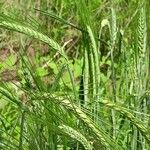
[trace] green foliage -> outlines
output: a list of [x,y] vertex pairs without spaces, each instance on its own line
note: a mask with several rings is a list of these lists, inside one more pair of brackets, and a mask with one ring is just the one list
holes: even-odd
[[67,150],[74,149],[78,150],[82,149],[89,150],[123,150],[148,150],[150,147],[150,105],[149,101],[150,97],[150,87],[149,80],[150,76],[149,29],[149,9],[147,1],[140,2],[134,1],[97,1],[88,1],[84,0],[78,1],[63,0],[51,1],[15,1],[8,2],[2,1],[0,5],[0,39],[1,42],[0,47],[0,149],[9,150],[9,149],[30,150]]

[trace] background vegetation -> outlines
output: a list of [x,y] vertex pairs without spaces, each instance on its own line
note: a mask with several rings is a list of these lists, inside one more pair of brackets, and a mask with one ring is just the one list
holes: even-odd
[[0,149],[5,150],[85,150],[110,150],[150,150],[150,90],[150,42],[149,38],[150,34],[150,13],[149,8],[150,4],[149,0],[113,0],[111,1],[103,0],[0,0]]

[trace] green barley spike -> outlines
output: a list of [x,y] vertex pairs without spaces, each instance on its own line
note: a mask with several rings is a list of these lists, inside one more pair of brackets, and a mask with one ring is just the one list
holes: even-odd
[[143,57],[145,55],[146,49],[146,40],[147,38],[146,29],[147,31],[146,26],[146,18],[145,9],[142,7],[140,10],[139,18],[138,25],[138,48],[140,56]]
[[20,22],[13,20],[13,21],[8,17],[5,16],[4,18],[3,15],[0,15],[0,27],[9,29],[15,31],[22,33],[23,33],[29,36],[37,39],[46,43],[50,46],[56,50],[57,50],[62,53],[61,47],[60,47],[58,43],[53,40],[46,35],[45,35],[42,33],[33,29],[30,27],[26,25],[20,24]]
[[59,127],[63,132],[67,134],[72,138],[77,140],[78,141],[84,146],[85,150],[92,150],[93,149],[91,144],[90,143],[81,133],[70,127],[65,125],[60,125]]
[[145,138],[150,145],[150,135],[148,130],[144,125],[139,119],[135,118],[133,114],[129,112],[130,111],[125,108],[116,104],[117,103],[113,103],[107,100],[102,100],[104,101],[99,102],[110,108],[115,110],[119,112],[125,116],[135,125]]

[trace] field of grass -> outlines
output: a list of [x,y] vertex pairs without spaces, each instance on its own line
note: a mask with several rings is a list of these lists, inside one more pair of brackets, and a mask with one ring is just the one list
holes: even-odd
[[150,1],[148,0],[45,0],[0,0],[0,150],[150,150],[150,49]]

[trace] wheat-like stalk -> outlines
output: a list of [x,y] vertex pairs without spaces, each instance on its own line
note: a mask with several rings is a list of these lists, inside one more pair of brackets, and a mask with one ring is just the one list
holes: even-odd
[[36,31],[33,29],[29,27],[24,25],[20,25],[16,20],[16,22],[12,21],[14,22],[8,20],[4,21],[6,20],[0,18],[0,27],[5,28],[6,28],[19,32],[23,33],[29,36],[37,39],[46,43],[50,46],[56,50],[59,50],[57,51],[61,52],[61,48],[58,43],[53,40],[47,36],[42,33],[38,31]]
[[95,70],[94,74],[96,85],[96,89],[97,93],[95,94],[98,94],[100,81],[100,67],[99,69],[100,64],[99,59],[99,55],[97,45],[95,40],[94,35],[91,28],[89,27],[91,26],[87,26],[88,31],[90,38],[92,46],[92,48],[91,52],[93,56],[94,70]]
[[134,115],[129,112],[130,111],[125,108],[116,104],[117,103],[113,103],[107,100],[102,100],[104,101],[99,102],[110,108],[115,110],[119,112],[128,118],[133,124],[134,125],[135,125],[145,138],[146,139],[149,144],[150,142],[150,135],[148,130],[139,119],[135,118]]
[[74,129],[68,126],[64,125],[60,125],[59,127],[63,132],[67,134],[72,138],[77,140],[78,141],[84,146],[85,150],[92,150],[93,149],[91,144],[90,143],[82,134],[78,132]]
[[[71,102],[63,97],[59,97],[59,99],[57,96],[48,94],[49,93],[45,93],[44,96],[46,98],[53,99],[53,103],[54,102],[58,104],[58,103],[62,106],[63,106],[67,109],[71,111],[86,124],[87,128],[88,126],[98,138],[104,146],[112,148],[110,147],[114,146],[114,141],[109,139],[101,129],[96,127],[95,124],[93,124],[92,120],[76,105],[71,103]],[[141,121],[134,117],[134,115],[132,114],[125,108],[116,104],[117,103],[113,103],[107,100],[100,101],[101,104],[103,104],[108,107],[117,111],[125,116],[135,125],[145,138],[149,144],[150,142],[150,137],[149,133],[147,129],[143,124]],[[41,98],[43,99],[42,96]],[[116,146],[115,148],[117,148]]]
[[59,97],[59,100],[56,96],[55,98],[56,102],[60,102],[58,103],[63,106],[74,113],[79,119],[80,117],[80,121],[81,120],[93,131],[96,136],[97,134],[97,136],[100,140],[100,141],[103,145],[107,147],[111,147],[109,143],[108,145],[109,142],[105,138],[103,135],[103,132],[98,130],[88,116],[77,106],[71,103],[69,100]]
[[83,122],[84,122],[87,127],[94,133],[97,139],[102,145],[108,148],[117,150],[124,149],[122,148],[105,134],[103,130],[97,127],[89,117],[75,104],[71,102],[67,99],[63,97],[59,97],[53,94],[45,93],[41,94],[40,92],[40,94],[36,93],[36,97],[32,97],[32,99],[38,99],[36,98],[43,100],[43,99],[52,100],[52,102],[56,104],[56,105],[60,104],[59,105],[64,107],[69,111],[70,111],[75,115]]
[[144,57],[146,49],[146,40],[147,36],[146,29],[147,31],[146,26],[146,20],[145,9],[142,7],[140,10],[139,18],[138,25],[138,45],[139,55],[140,53],[142,57]]
[[88,53],[86,49],[84,51],[84,69],[83,76],[84,90],[84,99],[85,107],[88,107],[88,103],[89,103],[88,99],[89,89],[89,64]]

